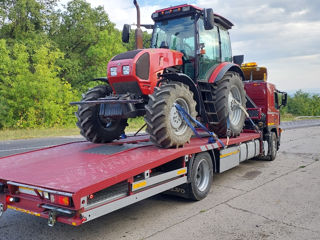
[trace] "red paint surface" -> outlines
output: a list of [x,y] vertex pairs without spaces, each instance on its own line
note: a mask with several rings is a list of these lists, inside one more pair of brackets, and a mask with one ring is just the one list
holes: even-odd
[[192,8],[202,11],[203,9],[192,5],[186,4],[182,4],[184,5],[180,5],[166,8],[155,11],[159,13],[160,12],[171,10],[178,8],[186,7],[190,6]]
[[[164,69],[173,66],[177,66],[183,64],[182,58],[183,54],[177,51],[166,49],[143,49],[132,59],[126,59],[114,61],[110,61],[108,64],[108,79],[111,86],[115,83],[124,82],[137,82],[141,90],[142,94],[147,95],[152,94],[157,83],[159,79],[157,75],[162,73]],[[150,68],[148,80],[141,79],[137,76],[136,71],[136,64],[138,60],[144,53],[149,53],[150,59]],[[122,75],[122,66],[130,66],[130,75]],[[117,67],[117,76],[110,76],[110,67]]]
[[274,93],[276,89],[274,84],[266,82],[246,82],[244,86],[247,94],[262,111],[266,116],[266,121],[268,126],[274,126],[278,129],[280,122],[280,115],[279,110],[275,108],[275,104]]

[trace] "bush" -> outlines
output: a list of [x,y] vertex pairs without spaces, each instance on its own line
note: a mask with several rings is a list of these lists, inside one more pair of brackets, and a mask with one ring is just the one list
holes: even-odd
[[21,43],[15,43],[10,49],[7,45],[5,40],[0,40],[0,78],[2,82],[0,86],[0,128],[35,128],[52,127],[70,125],[75,123],[75,118],[73,112],[76,110],[68,104],[77,98],[76,94],[71,88],[70,84],[58,78],[59,69],[55,63],[59,59],[63,59],[63,54],[58,50],[53,48],[48,44],[40,46],[34,50],[32,55],[27,51],[27,47]]

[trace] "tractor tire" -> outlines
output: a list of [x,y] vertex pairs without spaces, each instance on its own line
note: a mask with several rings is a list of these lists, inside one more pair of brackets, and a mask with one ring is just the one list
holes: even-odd
[[[107,143],[119,138],[124,132],[125,127],[127,126],[127,119],[118,119],[104,118],[99,115],[100,105],[79,105],[78,110],[76,114],[78,120],[77,125],[80,129],[81,135],[85,137],[89,141],[95,143]],[[100,98],[104,97],[112,93],[112,89],[108,86],[104,85],[100,85],[91,89],[84,95],[82,99],[83,101],[96,100]]]
[[235,99],[239,103],[245,108],[246,106],[246,96],[242,80],[239,74],[231,71],[226,73],[222,79],[213,85],[214,104],[218,121],[214,123],[209,124],[209,129],[213,132],[220,137],[227,137],[228,123],[229,122],[230,137],[234,137],[239,135],[243,128],[246,116],[242,109],[232,100]]
[[167,148],[183,146],[187,142],[189,141],[193,133],[191,129],[180,115],[174,104],[176,103],[183,107],[194,119],[198,115],[195,109],[196,103],[193,97],[193,93],[189,90],[188,86],[181,83],[174,82],[167,84],[159,86],[161,87],[156,87],[153,94],[149,96],[149,102],[145,107],[146,111],[145,120],[147,124],[147,128],[146,130],[150,135],[150,140],[156,145],[160,147]]

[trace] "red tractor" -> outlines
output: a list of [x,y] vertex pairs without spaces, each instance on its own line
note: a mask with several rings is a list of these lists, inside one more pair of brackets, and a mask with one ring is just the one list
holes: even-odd
[[[231,136],[238,136],[243,128],[246,116],[243,110],[246,106],[246,95],[243,83],[245,79],[244,74],[240,66],[243,61],[243,56],[232,56],[230,39],[228,31],[234,25],[225,18],[214,13],[212,9],[203,9],[190,5],[181,5],[159,10],[151,14],[155,25],[143,25],[153,29],[151,48],[147,49],[142,49],[142,42],[139,17],[140,13],[138,3],[134,1],[138,11],[138,18],[136,34],[136,40],[137,50],[126,52],[113,57],[107,66],[108,78],[99,78],[108,84],[95,87],[87,92],[79,104],[79,109],[77,113],[78,121],[77,125],[81,130],[81,134],[88,140],[95,143],[109,142],[119,138],[123,134],[127,124],[127,119],[140,116],[144,116],[150,138],[156,145],[166,148],[183,146],[192,137],[192,131],[177,110],[176,104],[180,105],[190,116],[197,119],[220,137]],[[130,25],[124,25],[122,40],[128,42],[130,29]]]

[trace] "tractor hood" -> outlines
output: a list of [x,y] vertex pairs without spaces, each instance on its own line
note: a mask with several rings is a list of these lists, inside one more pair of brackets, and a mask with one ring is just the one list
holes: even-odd
[[141,49],[122,53],[112,58],[108,65],[107,69],[109,82],[113,90],[117,94],[134,93],[138,95],[147,95],[151,94],[159,79],[158,75],[162,73],[165,68],[184,64],[182,60],[183,53],[176,51],[162,48],[160,49]]

